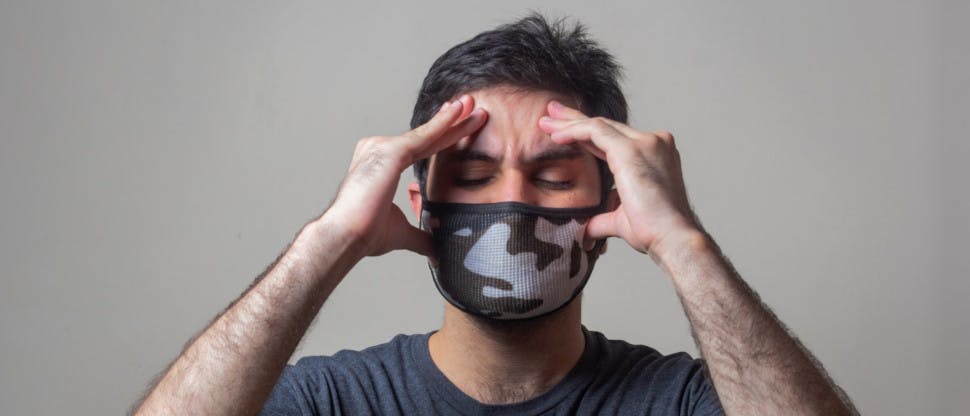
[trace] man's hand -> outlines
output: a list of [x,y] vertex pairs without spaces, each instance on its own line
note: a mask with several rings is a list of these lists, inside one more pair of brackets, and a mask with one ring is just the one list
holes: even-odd
[[623,239],[640,252],[649,252],[671,279],[690,322],[696,343],[706,361],[721,403],[727,415],[772,414],[813,415],[847,415],[858,414],[848,398],[833,382],[811,354],[784,326],[741,278],[708,235],[700,227],[689,205],[682,177],[679,156],[669,132],[641,132],[615,121],[599,117],[590,118],[555,101],[547,105],[550,116],[540,119],[539,125],[557,144],[576,143],[607,162],[615,178],[616,190],[611,196],[613,211],[593,217],[587,227],[587,238],[594,239],[615,236]]
[[365,255],[377,255],[396,249],[405,249],[431,255],[430,237],[408,223],[401,211],[392,202],[392,196],[402,171],[416,160],[430,156],[481,127],[486,117],[484,110],[473,111],[472,97],[464,97],[444,107],[426,124],[397,137],[373,137],[360,140],[349,170],[331,207],[319,218],[307,224],[277,261],[195,339],[190,341],[180,355],[150,388],[147,396],[133,405],[132,414],[189,414],[222,415],[254,414],[260,410],[296,347],[328,296],[353,266]]
[[616,209],[592,218],[587,227],[587,240],[593,240],[609,237],[620,237],[642,254],[660,248],[664,242],[699,228],[689,205],[682,175],[679,155],[672,135],[667,131],[642,132],[616,121],[601,117],[589,117],[579,111],[552,100],[547,107],[550,116],[541,118],[539,124],[544,131],[550,134],[553,141],[560,144],[576,143],[607,163],[615,179],[616,189],[610,193],[610,208]]
[[361,139],[357,144],[351,164],[334,201],[325,216],[331,216],[342,225],[342,229],[364,246],[364,255],[373,256],[399,249],[405,249],[427,256],[432,256],[431,240],[427,233],[411,225],[401,210],[392,201],[402,171],[420,159],[426,158],[452,145],[462,138],[471,134],[484,124],[488,114],[482,109],[474,109],[473,97],[466,95],[457,100],[444,104],[435,116],[425,124],[398,136],[378,136]]

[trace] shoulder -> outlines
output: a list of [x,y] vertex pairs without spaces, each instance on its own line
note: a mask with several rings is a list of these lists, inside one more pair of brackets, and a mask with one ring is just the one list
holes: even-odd
[[686,352],[678,352],[666,355],[649,346],[629,343],[623,340],[607,338],[603,333],[589,330],[590,342],[595,344],[594,349],[598,352],[600,365],[625,368],[631,367],[650,367],[658,370],[684,368],[699,366],[703,366],[703,360],[694,358]]
[[591,387],[595,391],[623,391],[626,398],[638,404],[665,403],[678,410],[691,409],[691,414],[720,414],[720,406],[703,359],[695,358],[686,352],[664,354],[649,346],[633,344],[622,340],[609,339],[600,332],[590,331],[590,341],[596,344],[595,349],[598,355],[596,376]]
[[341,350],[332,355],[307,356],[299,359],[295,364],[286,366],[265,405],[262,414],[320,414],[339,413],[360,414],[401,413],[402,398],[396,396],[395,392],[402,391],[401,386],[408,384],[409,377],[414,377],[411,367],[413,345],[428,335],[397,335],[388,342],[360,350]]
[[372,374],[376,372],[387,372],[404,366],[411,358],[411,348],[413,343],[426,336],[421,334],[413,335],[398,334],[387,342],[359,350],[347,349],[341,350],[331,355],[306,356],[301,358],[292,366],[288,366],[287,370],[292,372],[312,374],[328,373],[332,376],[346,376]]

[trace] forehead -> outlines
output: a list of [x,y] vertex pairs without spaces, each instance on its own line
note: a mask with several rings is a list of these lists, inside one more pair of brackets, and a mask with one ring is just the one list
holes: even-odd
[[557,100],[575,107],[578,103],[571,97],[562,94],[546,91],[524,90],[507,87],[495,87],[468,93],[475,99],[475,107],[482,108],[488,112],[488,119],[482,128],[470,136],[464,138],[443,153],[450,153],[464,151],[475,151],[499,158],[506,157],[525,157],[551,150],[569,147],[555,144],[546,133],[539,128],[538,119],[547,114],[547,104],[552,100]]

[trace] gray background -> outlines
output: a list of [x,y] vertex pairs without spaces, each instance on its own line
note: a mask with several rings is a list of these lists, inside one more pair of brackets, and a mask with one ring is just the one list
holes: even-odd
[[[749,282],[820,359],[866,415],[965,414],[970,408],[968,242],[968,84],[967,2],[657,2],[459,2],[362,4],[310,2],[0,2],[0,266],[0,414],[120,414],[193,335],[242,291],[280,252],[303,224],[324,209],[333,196],[358,138],[405,131],[418,87],[432,61],[448,47],[534,8],[552,16],[575,15],[625,66],[633,126],[646,130],[669,129],[679,139],[690,196],[701,218]],[[381,343],[398,333],[428,332],[439,325],[443,306],[421,257],[395,253],[358,264],[332,296],[296,355],[324,354]],[[650,345],[664,352],[696,352],[672,285],[650,260],[615,240],[590,281],[584,301],[585,324],[612,337]]]

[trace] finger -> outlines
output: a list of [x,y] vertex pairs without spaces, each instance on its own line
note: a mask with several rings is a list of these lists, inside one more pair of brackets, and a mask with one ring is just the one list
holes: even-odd
[[[550,116],[557,118],[571,120],[578,120],[588,118],[590,117],[578,110],[568,106],[556,100],[551,100],[548,106]],[[636,137],[642,133],[623,123],[604,117],[600,117],[617,130],[630,137]]]
[[431,258],[434,258],[433,242],[430,234],[425,231],[408,224],[407,228],[396,234],[395,238],[394,246]]
[[[539,127],[544,131],[550,135],[559,129],[563,128],[570,123],[568,120],[562,119],[557,119],[550,117],[541,117],[539,120]],[[576,144],[599,159],[605,160],[605,154],[601,149],[597,148],[594,144],[586,142],[578,142]]]
[[[595,117],[591,119],[595,119],[605,123],[621,133],[631,138],[637,137],[643,133],[623,123],[604,117]],[[581,117],[573,117],[569,115],[562,117],[550,114],[550,117],[545,117],[552,120],[568,121],[566,122],[577,121],[591,118],[584,115]],[[577,112],[577,114],[583,114]]]
[[596,240],[619,236],[614,226],[615,220],[615,212],[608,212],[593,217],[588,221],[584,238],[584,249],[587,251],[591,250],[595,245]]
[[586,142],[580,142],[576,144],[578,145],[586,151],[590,153],[595,157],[601,160],[606,161],[606,155],[601,149],[597,148],[594,144]]
[[551,100],[547,106],[547,110],[552,117],[559,118],[576,120],[581,119],[590,118],[586,115],[577,109],[568,106],[556,100]]
[[597,129],[602,129],[604,133],[618,134],[627,138],[632,139],[636,135],[641,134],[635,130],[616,121],[601,117],[588,118],[584,119],[567,119],[544,116],[539,119],[539,125],[541,129],[550,135],[558,131],[582,124],[588,124]]
[[465,94],[460,97],[457,101],[462,104],[462,110],[458,119],[461,120],[467,117],[471,113],[474,108],[474,99],[471,95]]
[[616,219],[620,202],[618,193],[615,189],[610,191],[607,197],[607,206],[608,212],[592,217],[589,221],[586,228],[586,238],[592,241],[599,239],[611,237],[620,237],[618,230],[616,228]]
[[629,146],[631,139],[617,130],[600,118],[577,120],[566,120],[544,117],[540,119],[541,127],[550,134],[550,138],[558,144],[583,143],[595,146],[601,154],[596,156],[604,159],[612,152],[620,150],[625,146]]
[[423,159],[428,157],[456,143],[462,138],[472,134],[483,126],[488,117],[487,112],[481,108],[477,108],[470,112],[468,117],[444,132],[437,137],[413,144],[411,150],[414,160]]
[[600,117],[601,120],[609,125],[618,131],[629,137],[633,138],[637,137],[643,133],[623,123],[604,117]]
[[427,232],[411,225],[407,220],[400,207],[395,204],[390,205],[388,215],[393,218],[388,222],[388,228],[386,232],[385,248],[384,252],[392,250],[403,249],[427,256],[433,256],[433,248],[431,235]]
[[433,117],[425,123],[403,134],[411,142],[419,143],[439,136],[450,128],[459,119],[463,112],[463,100],[466,100],[465,95],[456,100],[444,103]]

